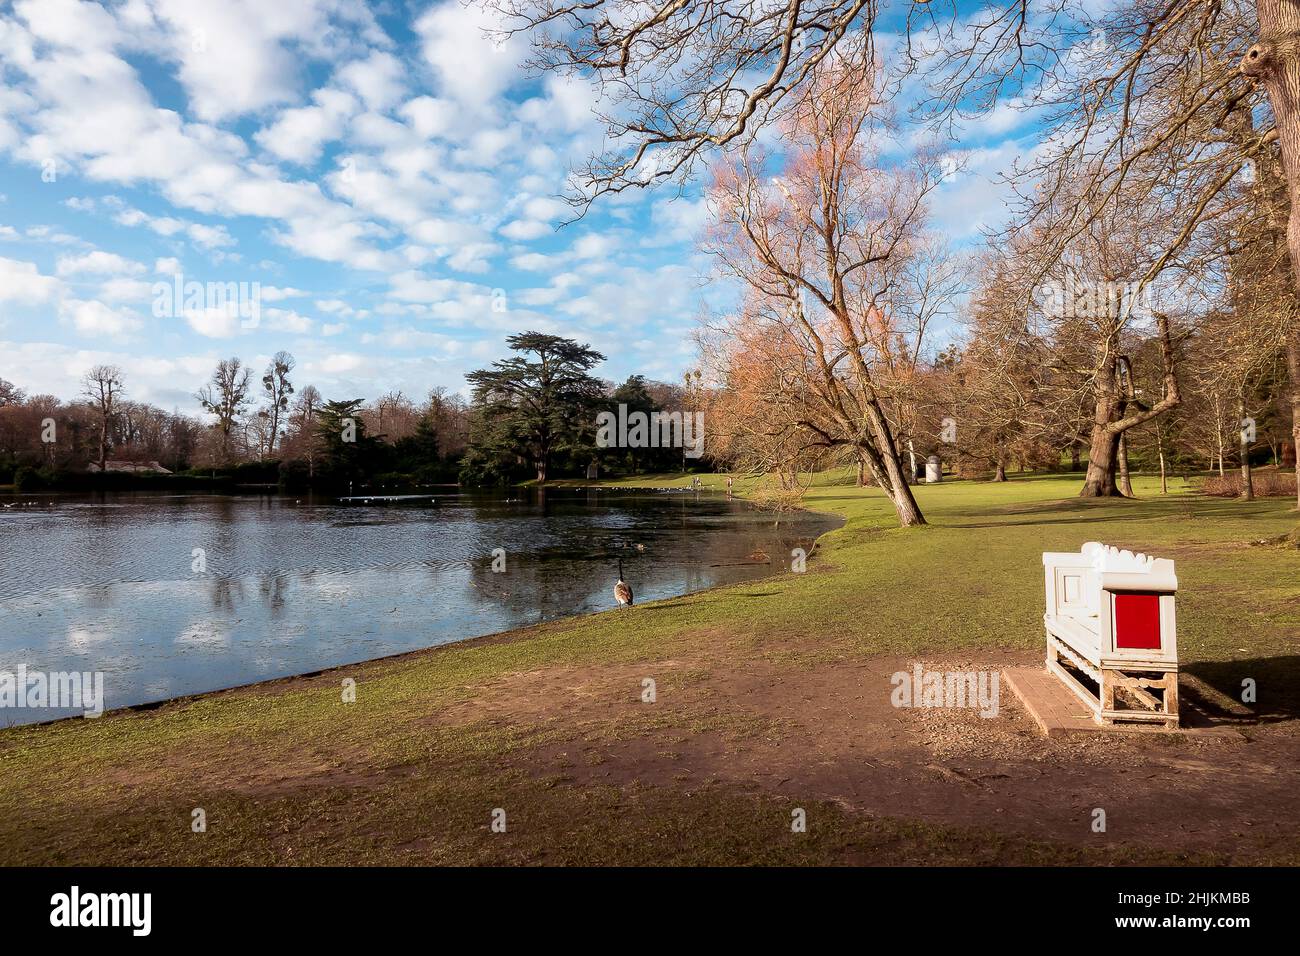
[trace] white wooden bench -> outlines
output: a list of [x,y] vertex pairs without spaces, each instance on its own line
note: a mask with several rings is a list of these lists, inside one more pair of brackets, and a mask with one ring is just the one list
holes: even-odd
[[1170,729],[1178,727],[1178,667],[1175,613],[1177,581],[1173,562],[1089,542],[1077,553],[1044,552],[1046,603],[1047,669],[1057,676],[1091,709],[1096,720],[1103,723],[1159,723]]

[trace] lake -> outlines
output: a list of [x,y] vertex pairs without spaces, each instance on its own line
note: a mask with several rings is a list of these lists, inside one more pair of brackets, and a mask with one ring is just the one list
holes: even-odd
[[[592,488],[437,494],[433,504],[398,506],[340,505],[335,498],[140,494],[0,497],[0,663],[0,672],[103,672],[105,709],[135,705],[341,665],[502,631],[537,622],[613,608],[619,558],[639,603],[788,571],[793,548],[809,549],[816,537],[841,523],[835,518],[804,513],[777,516],[716,494]],[[0,726],[44,720],[81,711],[0,706]]]

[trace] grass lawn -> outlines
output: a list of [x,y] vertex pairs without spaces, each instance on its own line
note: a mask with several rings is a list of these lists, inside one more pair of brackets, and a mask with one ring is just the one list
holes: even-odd
[[[1004,484],[953,482],[916,489],[930,526],[900,531],[879,491],[826,482],[811,489],[806,506],[843,515],[845,526],[821,539],[806,571],[365,664],[99,718],[0,731],[0,863],[80,863],[1057,863],[1296,862],[1300,856],[1296,715],[1300,713],[1300,550],[1254,543],[1292,531],[1298,518],[1290,500],[1231,501],[1191,495],[1179,480],[1163,498],[1152,479],[1136,478],[1137,501],[1077,500],[1078,476],[1016,478]],[[1042,550],[1073,550],[1089,539],[1152,553],[1178,562],[1179,651],[1186,672],[1235,699],[1246,676],[1258,682],[1259,698],[1240,745],[1204,745],[1155,735],[1060,743],[1040,739],[1013,706],[1005,719],[940,718],[889,708],[887,674],[916,660],[990,666],[1041,661]],[[1110,833],[1092,834],[1085,816],[1094,805],[1114,807]],[[357,702],[341,702],[342,679],[357,680]],[[796,808],[810,820],[806,834],[790,832]],[[682,485],[685,479],[666,477],[622,484]],[[490,828],[496,808],[506,811],[506,833]],[[645,678],[656,681],[656,702],[641,700]],[[197,808],[205,811],[206,833],[190,826]],[[706,487],[722,488],[723,478],[702,475]]]

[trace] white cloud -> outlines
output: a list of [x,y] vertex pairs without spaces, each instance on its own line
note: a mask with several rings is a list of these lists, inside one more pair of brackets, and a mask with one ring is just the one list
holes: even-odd
[[592,232],[582,236],[575,241],[570,251],[571,255],[576,259],[593,259],[605,257],[611,255],[620,243],[617,237],[608,234]]
[[555,74],[548,74],[544,82],[546,95],[528,100],[520,106],[518,114],[520,119],[546,130],[570,132],[583,131],[591,127],[594,110],[598,102],[598,88],[586,79]]
[[39,304],[50,300],[59,294],[62,285],[57,278],[41,275],[34,263],[0,257],[0,302],[24,304]]
[[524,38],[493,39],[487,32],[501,25],[492,12],[481,7],[463,7],[454,0],[430,8],[413,26],[422,41],[422,51],[426,61],[433,71],[444,94],[460,103],[481,109],[523,77],[518,69],[527,54]]
[[411,99],[401,107],[399,112],[407,119],[417,136],[423,139],[444,135],[450,131],[458,121],[458,107],[454,102],[425,95]]
[[554,231],[552,225],[543,221],[532,219],[516,219],[501,228],[500,233],[507,238],[518,241],[526,241],[540,238],[550,234]]
[[337,78],[340,83],[359,94],[367,107],[373,110],[386,110],[398,101],[405,90],[404,76],[407,70],[397,58],[386,52],[376,52],[366,59],[351,62],[338,71]]
[[271,285],[267,285],[260,288],[261,298],[265,301],[272,302],[279,301],[290,298],[300,298],[305,297],[309,294],[302,290],[290,287],[278,287]]
[[708,219],[708,200],[706,196],[693,200],[682,196],[670,196],[654,202],[651,211],[652,228],[643,243],[648,246],[662,246],[680,243],[694,243],[704,228]]
[[279,158],[304,165],[313,163],[318,159],[325,144],[335,141],[342,135],[348,120],[356,113],[358,106],[356,99],[346,92],[325,88],[313,93],[313,105],[283,110],[273,125],[254,134],[256,141]]
[[305,334],[311,331],[314,323],[311,319],[302,315],[295,311],[276,308],[270,308],[263,311],[267,321],[267,328],[273,331],[300,334]]
[[130,278],[114,278],[102,284],[99,291],[99,299],[111,302],[134,302],[149,301],[153,298],[152,289],[152,283],[142,280]]
[[336,374],[355,370],[364,364],[364,357],[354,354],[337,353],[328,356],[319,363],[319,368],[326,373]]
[[60,305],[60,317],[71,322],[79,333],[86,336],[121,337],[140,328],[142,324],[138,317],[124,310],[112,308],[97,300],[84,300],[66,299]]
[[224,226],[210,226],[198,223],[191,223],[186,226],[186,233],[194,244],[208,250],[232,246],[236,244]]
[[530,252],[517,255],[510,260],[510,264],[515,268],[527,271],[533,271],[537,272],[549,270],[557,262],[556,258],[539,253]]
[[239,332],[241,325],[241,320],[236,309],[231,307],[211,307],[198,310],[188,310],[184,313],[187,324],[196,333],[207,338],[222,339],[231,338]]
[[61,276],[88,274],[123,275],[138,274],[145,271],[144,265],[113,253],[96,250],[83,255],[60,257],[55,270]]
[[[273,233],[282,243],[304,255],[352,263],[362,268],[384,268],[389,261],[366,240],[376,231],[346,206],[328,199],[315,184],[281,180],[275,169],[248,162],[248,145],[234,133],[202,123],[187,122],[175,111],[155,107],[131,64],[102,48],[70,50],[60,47],[35,55],[23,65],[36,107],[25,119],[29,135],[14,148],[20,159],[39,165],[52,157],[92,180],[126,184],[155,183],[174,205],[222,216],[249,216],[283,220],[286,226]],[[192,238],[209,246],[225,244],[224,234],[197,228]],[[263,13],[245,18],[252,24],[278,18]],[[168,9],[179,16],[177,0],[169,0]]]
[[225,0],[221,3],[192,2],[188,0],[156,0],[155,7],[160,18],[170,29],[169,45],[179,61],[179,79],[185,88],[196,116],[209,121],[223,120],[293,99],[300,79],[299,60],[285,42],[310,31],[324,32],[326,25],[320,6],[303,0],[281,0],[273,5],[255,0]]
[[498,250],[498,245],[491,243],[469,243],[457,247],[447,259],[448,266],[457,271],[471,273],[483,273],[490,270],[490,259]]

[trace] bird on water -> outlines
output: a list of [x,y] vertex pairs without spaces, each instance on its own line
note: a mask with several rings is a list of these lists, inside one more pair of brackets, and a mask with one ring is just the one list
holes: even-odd
[[620,606],[629,607],[633,605],[634,601],[633,591],[624,579],[622,561],[620,557],[619,562],[619,575],[618,580],[614,587],[614,595],[617,602]]

